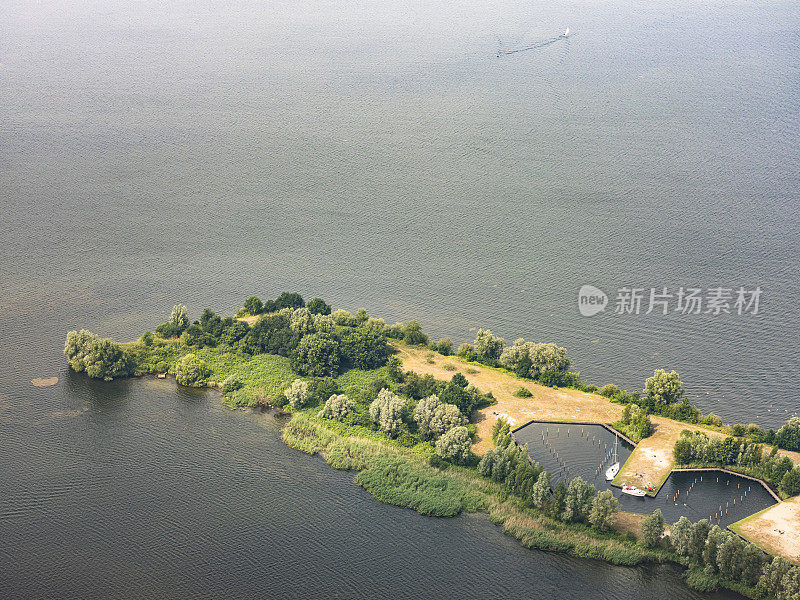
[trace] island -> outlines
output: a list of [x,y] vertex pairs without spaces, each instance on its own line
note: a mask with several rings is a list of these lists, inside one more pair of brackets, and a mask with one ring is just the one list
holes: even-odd
[[[192,322],[184,305],[174,306],[168,320],[133,342],[119,343],[84,330],[68,332],[64,351],[73,370],[100,379],[150,375],[174,377],[178,385],[216,389],[230,409],[279,410],[290,415],[281,435],[289,447],[319,455],[334,468],[356,471],[356,481],[378,500],[444,518],[479,511],[526,547],[600,559],[623,565],[670,561],[686,567],[685,578],[693,588],[709,591],[723,586],[754,598],[792,599],[800,596],[800,499],[800,419],[790,419],[777,431],[744,424],[726,425],[714,414],[703,415],[687,400],[678,373],[659,370],[646,380],[642,391],[629,392],[609,383],[600,387],[585,382],[573,371],[566,350],[551,343],[516,341],[510,346],[487,330],[479,329],[474,343],[455,347],[449,338],[431,341],[416,320],[390,325],[364,311],[335,310],[319,297],[307,302],[297,293],[286,293],[265,302],[251,295],[235,315],[223,317],[208,309]],[[674,525],[666,523],[659,508],[649,514],[623,511],[611,488],[599,490],[580,476],[557,481],[517,439],[518,430],[530,423],[599,424],[634,446],[609,485],[655,497],[674,469],[714,470],[749,479],[766,488],[776,504],[723,528],[711,517],[693,523],[683,515]]]

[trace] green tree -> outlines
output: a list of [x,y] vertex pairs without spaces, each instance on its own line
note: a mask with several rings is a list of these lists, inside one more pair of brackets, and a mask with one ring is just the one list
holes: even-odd
[[766,557],[763,551],[755,545],[751,543],[745,543],[742,549],[739,558],[741,565],[741,571],[739,581],[748,586],[755,586],[759,581],[765,562]]
[[420,435],[426,438],[435,438],[454,428],[465,424],[466,420],[455,405],[442,403],[436,395],[432,395],[419,401],[413,413],[413,419],[417,424]]
[[341,309],[336,310],[338,311],[333,312],[332,316],[336,325],[343,326],[351,327],[355,327],[357,323],[355,318],[349,311]]
[[444,356],[448,356],[453,354],[453,342],[448,338],[444,338],[439,340],[436,344],[437,351]]
[[443,434],[436,442],[436,453],[446,459],[458,464],[463,464],[468,458],[471,452],[471,437],[466,427],[458,426]]
[[483,359],[498,359],[503,352],[504,344],[504,339],[496,337],[489,330],[479,329],[476,338],[474,345],[475,352]]
[[389,390],[384,388],[380,391],[378,397],[370,404],[370,416],[379,429],[383,431],[392,438],[397,435],[406,415],[406,405],[398,396]]
[[314,298],[307,303],[306,306],[312,314],[329,315],[331,314],[331,306],[324,301],[323,299],[319,298]]
[[293,293],[283,292],[275,301],[275,306],[276,310],[280,310],[284,308],[289,308],[296,309],[305,306],[305,303],[301,295],[297,293]]
[[800,494],[800,468],[796,467],[786,472],[781,480],[780,485],[781,490],[790,496],[794,496]]
[[102,339],[87,330],[71,331],[67,334],[65,343],[64,352],[72,369],[77,372],[85,372],[89,377],[107,380],[111,380],[117,377],[125,377],[133,373],[134,367],[134,362],[130,355],[123,350],[122,346],[109,339]]
[[645,546],[649,548],[655,548],[660,545],[662,536],[665,528],[665,522],[660,509],[656,509],[652,514],[645,519],[642,525],[642,541]]
[[567,486],[563,480],[558,482],[553,490],[552,501],[550,505],[550,513],[552,517],[559,520],[563,520],[563,518],[566,506]]
[[347,395],[341,394],[333,394],[327,400],[323,409],[318,414],[319,418],[333,419],[338,421],[342,421],[354,410],[354,403],[349,399]]
[[619,509],[619,502],[610,489],[599,492],[592,500],[591,507],[589,514],[589,522],[597,529],[603,531],[609,530],[616,520],[616,515]]
[[304,336],[292,356],[291,363],[293,369],[298,373],[317,377],[334,376],[338,374],[340,363],[340,352],[338,342],[329,335],[320,333]]
[[592,499],[596,492],[594,486],[586,482],[580,477],[576,477],[570,481],[565,498],[564,510],[562,514],[562,520],[566,522],[574,522],[585,518],[589,513],[591,509]]
[[403,324],[403,341],[408,344],[413,345],[428,345],[428,336],[421,331],[422,327],[420,323],[416,321],[409,321]]
[[726,541],[730,534],[723,530],[717,525],[713,525],[709,530],[704,548],[702,550],[702,561],[705,565],[705,572],[710,575],[716,574],[718,570],[717,563],[717,555],[719,547]]
[[645,389],[650,405],[661,411],[663,407],[679,401],[684,394],[682,383],[678,373],[673,370],[669,373],[662,369],[655,371],[653,377],[647,379],[645,383]]
[[771,561],[766,563],[762,570],[762,574],[757,584],[758,589],[768,595],[776,597],[782,588],[782,581],[791,568],[791,564],[787,561],[779,557],[774,557]]
[[207,385],[208,381],[212,374],[211,370],[204,361],[199,358],[194,354],[187,354],[180,359],[176,364],[175,371],[177,383],[184,386],[195,387],[203,387]]
[[535,507],[541,509],[545,507],[550,497],[551,479],[551,473],[544,471],[539,474],[536,482],[533,487],[531,493],[531,501]]
[[346,364],[354,368],[365,370],[375,369],[386,364],[392,350],[387,343],[386,337],[381,333],[360,328],[347,331],[340,336],[340,347],[343,359]]
[[721,575],[725,578],[733,581],[737,581],[740,573],[740,566],[739,555],[742,549],[743,544],[737,537],[731,536],[724,542],[719,547],[717,554],[717,567]]
[[169,322],[178,328],[180,333],[188,327],[190,322],[188,316],[187,310],[184,305],[178,304],[173,307]]
[[252,296],[245,300],[243,308],[249,314],[254,316],[263,313],[263,303],[257,296]]
[[706,519],[702,519],[692,525],[691,531],[689,535],[688,548],[688,556],[697,563],[702,565],[702,552],[706,545],[707,538],[711,527]]
[[670,538],[674,547],[676,552],[681,555],[686,556],[689,554],[690,543],[690,539],[692,528],[692,523],[684,516],[682,516],[677,523],[674,524],[671,529]]
[[776,434],[776,442],[779,447],[790,450],[800,450],[800,417],[792,417],[780,428]]

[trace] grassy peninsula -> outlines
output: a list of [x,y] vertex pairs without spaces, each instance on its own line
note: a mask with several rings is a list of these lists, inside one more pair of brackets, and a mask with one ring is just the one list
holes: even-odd
[[[683,518],[669,528],[658,511],[649,516],[620,512],[618,502],[608,490],[599,492],[580,478],[551,487],[550,476],[514,442],[510,429],[527,418],[581,420],[610,423],[652,451],[650,462],[633,453],[628,462],[665,479],[675,462],[734,464],[757,471],[788,496],[800,474],[793,449],[800,448],[800,424],[791,420],[777,432],[752,426],[725,427],[716,415],[702,415],[686,398],[677,372],[656,371],[642,392],[631,393],[609,384],[600,388],[581,381],[562,347],[519,340],[511,346],[482,329],[474,342],[455,349],[448,338],[432,343],[416,321],[389,325],[365,312],[333,311],[322,298],[305,302],[298,293],[284,293],[274,300],[247,299],[237,315],[225,318],[207,309],[192,323],[184,306],[175,306],[168,321],[134,342],[120,344],[83,330],[68,333],[65,352],[73,369],[101,379],[148,374],[173,374],[180,385],[220,388],[224,403],[233,408],[278,407],[293,414],[282,435],[289,447],[320,456],[334,468],[357,471],[356,481],[377,499],[436,517],[480,511],[527,547],[602,559],[616,564],[635,565],[647,561],[670,561],[687,566],[687,582],[700,590],[728,587],[755,598],[796,599],[800,593],[800,568],[702,520],[694,524]],[[618,477],[627,477],[628,463]]]

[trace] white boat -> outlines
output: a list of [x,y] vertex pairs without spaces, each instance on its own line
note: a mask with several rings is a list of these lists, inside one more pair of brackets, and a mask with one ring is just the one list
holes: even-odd
[[609,466],[605,473],[606,480],[611,481],[615,478],[619,471],[620,467],[618,460],[617,450],[618,446],[618,436],[615,435],[615,441],[613,458],[613,462],[611,466]]
[[568,27],[567,27],[563,35],[565,38],[569,36],[570,31]]
[[646,492],[634,486],[626,485],[622,487],[622,493],[625,494],[638,497],[642,497],[646,495]]

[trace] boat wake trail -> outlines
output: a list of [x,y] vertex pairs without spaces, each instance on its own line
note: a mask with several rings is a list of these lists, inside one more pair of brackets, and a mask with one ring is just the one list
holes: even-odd
[[569,38],[569,29],[565,33],[553,38],[526,47],[507,50],[500,47],[497,52],[497,57],[519,53],[543,48]]

